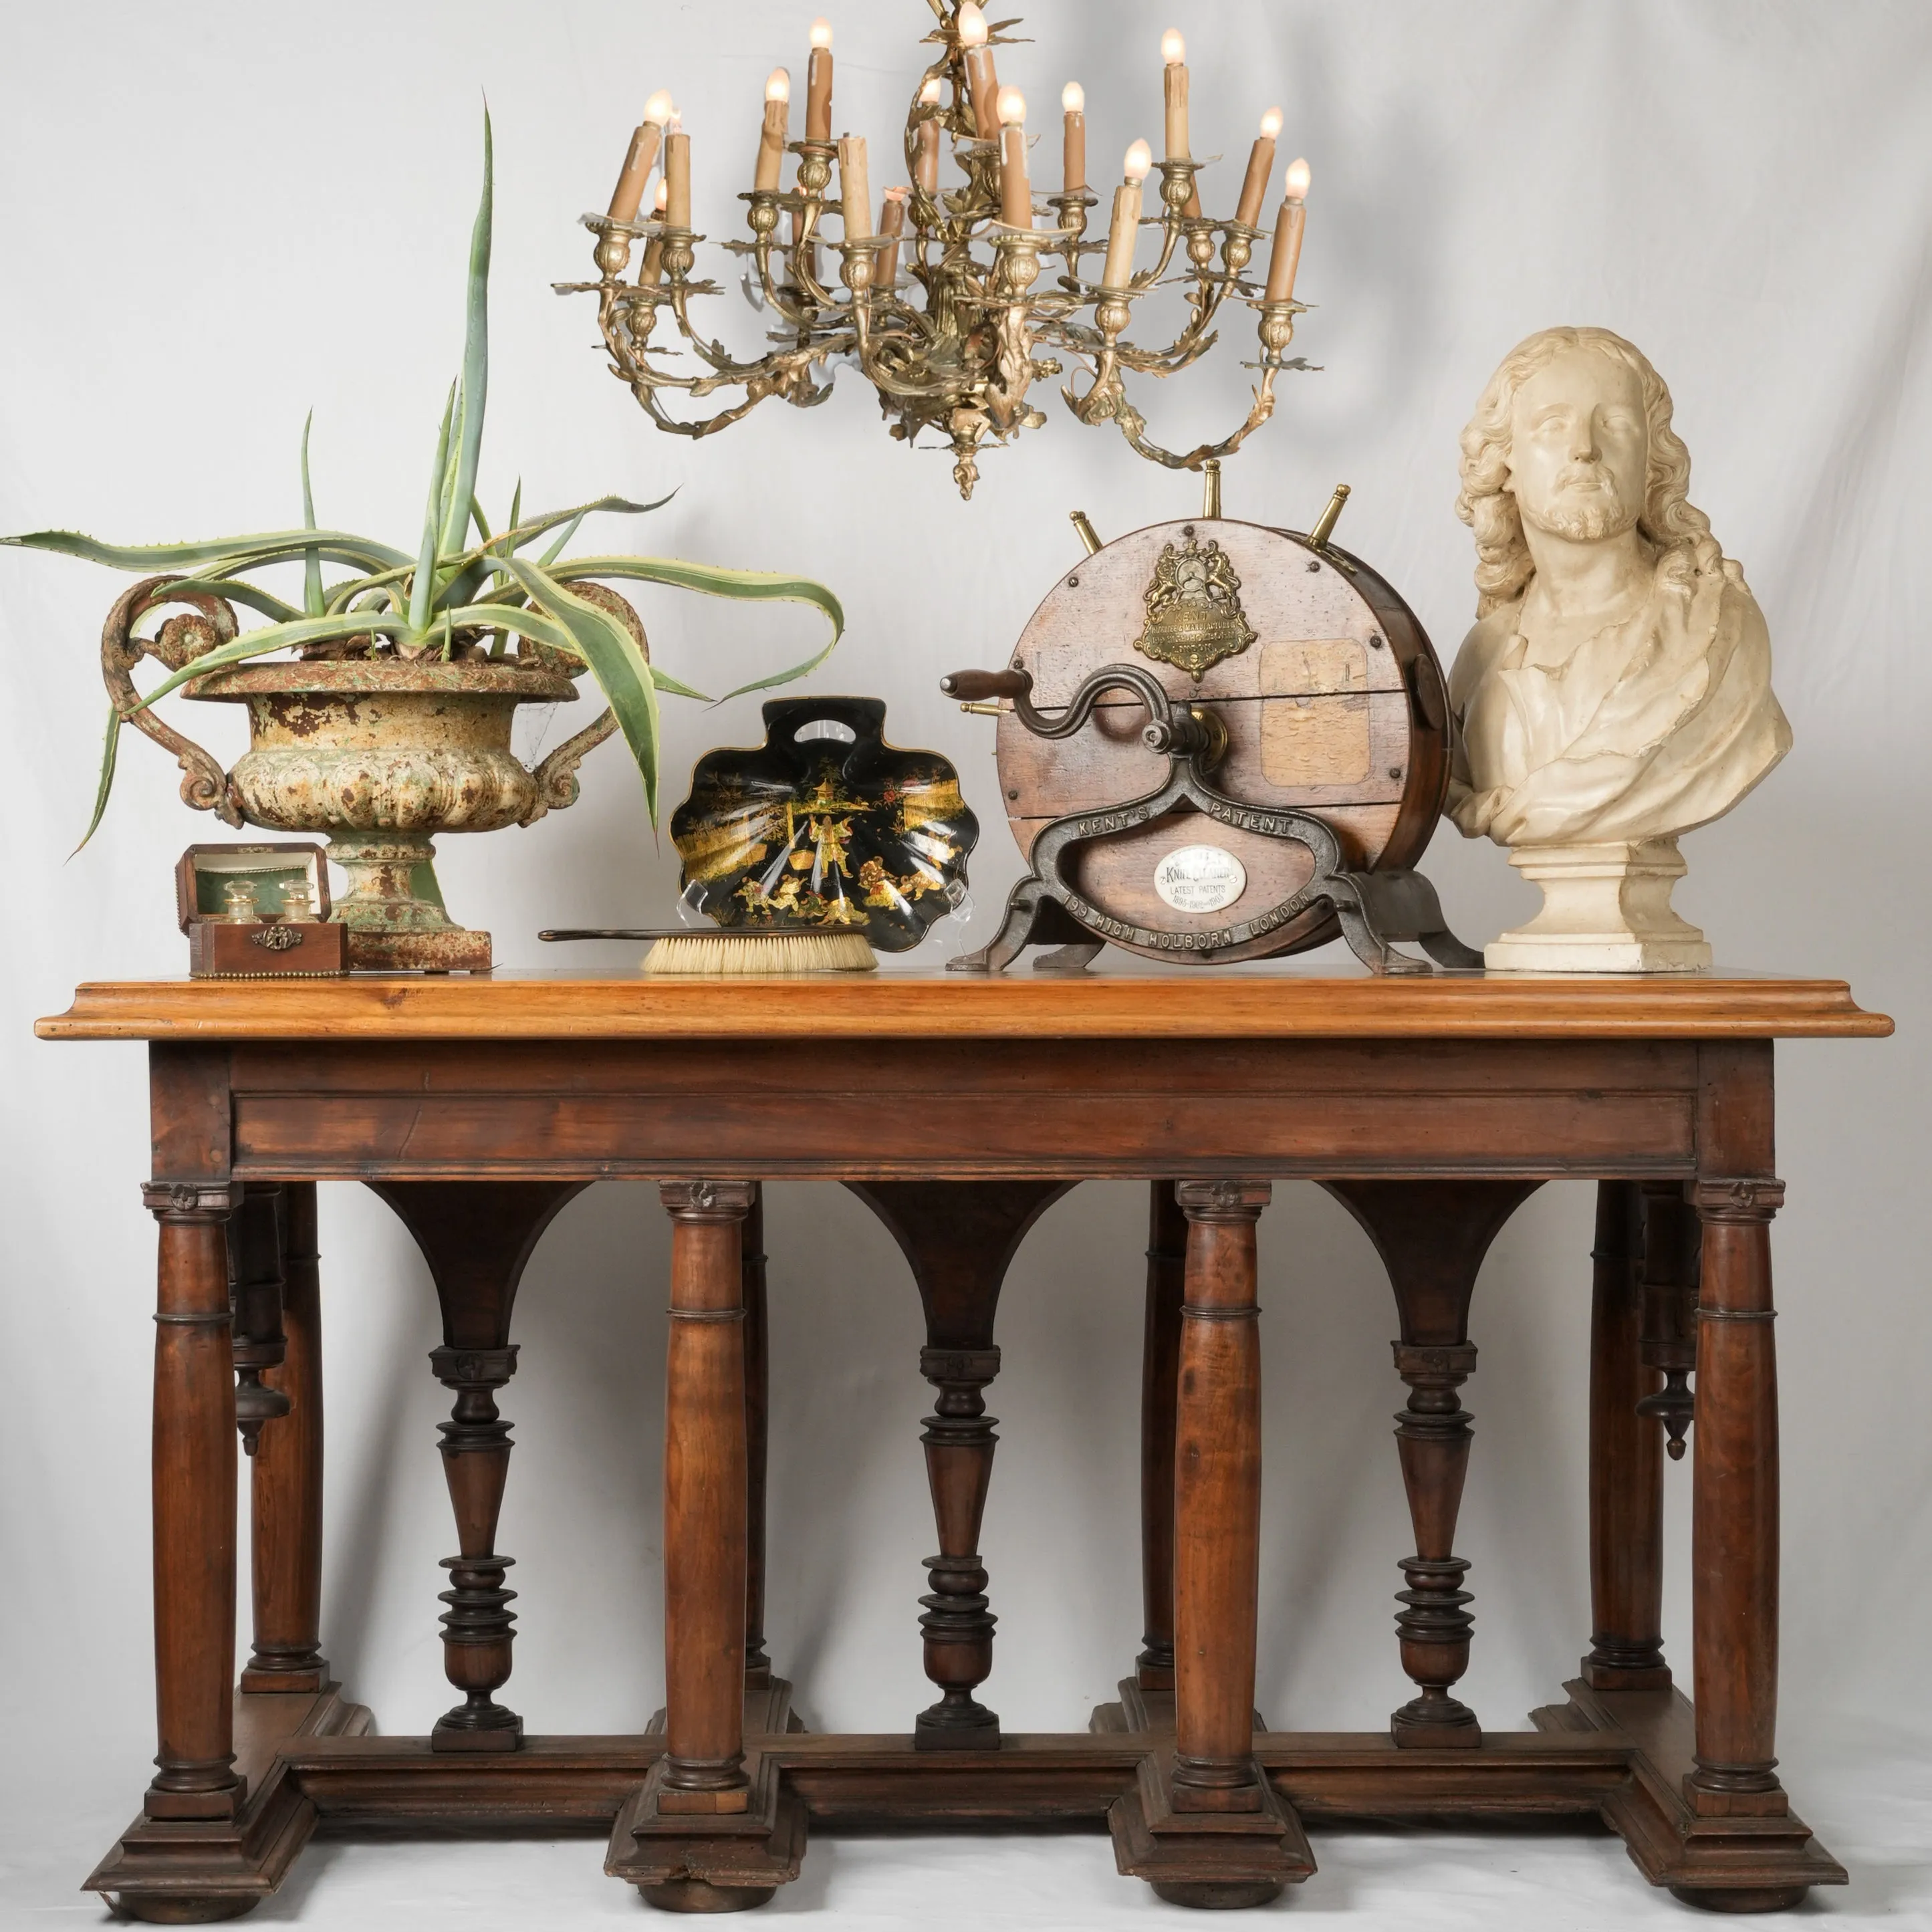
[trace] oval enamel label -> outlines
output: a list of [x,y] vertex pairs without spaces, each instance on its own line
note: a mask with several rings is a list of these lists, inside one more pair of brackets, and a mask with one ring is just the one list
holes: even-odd
[[1177,848],[1162,859],[1154,870],[1154,890],[1166,904],[1178,911],[1208,914],[1220,910],[1238,901],[1246,886],[1245,868],[1233,854],[1215,845],[1197,844]]

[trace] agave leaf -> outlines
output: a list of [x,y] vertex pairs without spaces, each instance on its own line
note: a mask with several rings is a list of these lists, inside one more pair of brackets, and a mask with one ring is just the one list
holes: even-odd
[[[279,622],[301,621],[305,613],[260,586],[241,580],[190,577],[170,586],[169,595],[183,597],[192,593],[212,594],[253,610]],[[311,616],[325,614],[319,610],[306,613]]]
[[731,599],[792,601],[808,603],[824,612],[832,624],[832,634],[826,645],[813,657],[793,668],[743,685],[726,694],[727,698],[782,685],[808,674],[826,659],[843,634],[843,607],[832,591],[811,580],[775,573],[736,570],[674,560],[622,556],[574,559],[556,567],[554,574],[560,583],[586,578],[619,578],[663,584]]
[[[454,626],[511,632],[583,658],[572,632],[542,611],[496,601],[488,601],[455,610],[451,616]],[[652,665],[650,675],[658,693],[683,698],[710,704],[716,700]]]
[[484,419],[488,382],[488,286],[492,241],[494,172],[492,130],[486,105],[484,121],[484,176],[482,194],[472,229],[469,259],[465,340],[460,387],[461,401],[454,486],[444,520],[440,549],[446,554],[460,550],[475,490]]
[[229,537],[211,541],[144,546],[118,546],[104,543],[77,532],[50,530],[0,537],[0,545],[30,548],[64,554],[135,573],[151,573],[214,564],[232,571],[300,557],[311,547],[329,560],[357,564],[365,568],[410,568],[407,554],[346,532],[302,530]]
[[441,422],[424,524],[416,566],[408,615],[411,637],[420,636],[426,629],[430,614],[437,554],[439,518],[456,393],[453,383]]
[[[311,548],[304,551],[304,610],[310,617],[325,614],[325,600],[321,572],[321,556],[319,550]],[[308,454],[314,413],[312,408],[304,423],[301,448],[301,469],[304,524],[312,530],[316,524]]]
[[271,624],[254,630],[193,660],[157,686],[133,710],[144,710],[184,683],[254,657],[310,643],[328,641],[370,633],[393,637],[402,634],[407,628],[403,618],[361,612]]
[[[649,816],[654,827],[657,820],[659,722],[656,683],[652,671],[627,628],[616,618],[570,591],[540,566],[512,557],[506,566],[531,600],[569,632],[569,648],[584,660],[607,699],[638,765],[644,788]],[[506,622],[520,622],[521,614]]]
[[492,540],[492,535],[479,500],[472,492],[470,501],[470,515],[483,544],[487,546]]
[[576,521],[594,513],[646,514],[670,502],[676,490],[646,504],[613,495],[537,517],[526,526],[515,522],[498,535],[497,544],[505,553],[518,549],[561,524]]
[[514,487],[507,528],[513,529],[520,523],[523,490],[523,479],[519,476]]
[[539,562],[541,566],[547,568],[556,562],[580,527],[584,518],[580,514],[573,518],[564,526],[555,540],[546,550]]
[[122,721],[118,709],[110,701],[96,799],[90,820],[75,853],[85,848],[102,820],[110,794],[116,766],[118,737]]

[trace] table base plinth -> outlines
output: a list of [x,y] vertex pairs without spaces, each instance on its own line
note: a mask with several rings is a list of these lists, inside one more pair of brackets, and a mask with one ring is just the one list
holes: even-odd
[[1566,1686],[1569,1701],[1533,1713],[1533,1732],[1486,1732],[1478,1748],[1398,1748],[1387,1733],[1289,1733],[1257,1729],[1252,1745],[1269,1801],[1261,1813],[1175,1813],[1167,1793],[1172,1744],[1171,1698],[1123,1684],[1121,1702],[1100,1707],[1088,1733],[1006,1735],[998,1752],[920,1749],[910,1735],[813,1734],[798,1730],[785,1683],[748,1692],[745,1727],[752,1801],[746,1812],[699,1818],[658,1815],[651,1794],[664,1747],[662,1732],[588,1737],[531,1736],[514,1752],[471,1755],[434,1750],[428,1738],[370,1736],[370,1714],[331,1685],[321,1694],[236,1694],[237,1768],[248,1778],[249,1802],[235,1821],[135,1821],[86,1882],[140,1921],[190,1924],[239,1916],[277,1889],[319,1824],[611,1833],[607,1870],[668,1910],[734,1910],[757,1904],[797,1875],[808,1831],[890,1826],[989,1830],[1052,1825],[1111,1830],[1118,1868],[1174,1904],[1216,1906],[1260,1902],[1316,1869],[1303,1828],[1369,1819],[1418,1822],[1593,1817],[1619,1834],[1646,1879],[1701,1906],[1745,1912],[1778,1910],[1846,1876],[1796,1816],[1707,1816],[1693,1813],[1682,1784],[1692,1766],[1692,1706],[1674,1690],[1598,1692],[1580,1679]]

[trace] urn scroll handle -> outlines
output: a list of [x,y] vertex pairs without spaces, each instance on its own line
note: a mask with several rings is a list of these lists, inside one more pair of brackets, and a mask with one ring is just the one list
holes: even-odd
[[[213,812],[226,824],[239,829],[246,821],[221,764],[206,750],[164,722],[152,707],[145,706],[131,674],[143,657],[153,657],[172,672],[236,638],[238,628],[232,608],[225,600],[206,592],[175,592],[170,587],[187,580],[176,574],[148,578],[132,586],[113,604],[104,626],[101,651],[102,676],[119,724],[130,724],[176,758],[184,774],[180,796],[190,808]],[[135,635],[136,626],[151,612],[171,602],[188,606],[188,610],[166,619],[153,639]]]

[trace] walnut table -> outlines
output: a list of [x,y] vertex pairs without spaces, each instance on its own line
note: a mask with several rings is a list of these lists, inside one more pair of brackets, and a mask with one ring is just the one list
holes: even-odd
[[[1779,1484],[1768,1230],[1784,1190],[1773,1162],[1773,1040],[1887,1034],[1839,982],[1757,977],[1396,979],[1259,972],[1175,976],[676,982],[599,974],[86,985],[43,1037],[148,1042],[154,1158],[143,1199],[159,1225],[153,1481],[158,1764],[136,1818],[87,1882],[140,1918],[181,1922],[236,1916],[276,1888],[319,1821],[611,1829],[608,1870],[673,1910],[753,1905],[796,1874],[811,1825],[1106,1823],[1120,1870],[1189,1904],[1258,1903],[1313,1870],[1304,1820],[1576,1816],[1617,1830],[1646,1878],[1707,1905],[1766,1910],[1845,1876],[1792,1811],[1774,1766]],[[938,1702],[888,1736],[813,1736],[800,1730],[762,1642],[766,1351],[758,1182],[778,1177],[848,1184],[885,1220],[910,1260],[928,1321],[920,1369],[939,1392],[923,1437],[940,1542],[921,1624]],[[495,1530],[511,1450],[497,1397],[516,1366],[509,1321],[519,1274],[547,1222],[577,1190],[604,1178],[654,1181],[673,1225],[664,1534],[667,1707],[639,1736],[532,1736],[504,1702],[514,1620]],[[993,1621],[976,1544],[992,1457],[993,1308],[1008,1258],[1045,1205],[1089,1176],[1152,1183],[1142,1425],[1146,1647],[1084,1734],[1010,1734],[974,1694],[990,1671]],[[1318,1180],[1361,1222],[1389,1268],[1400,1321],[1394,1367],[1409,1390],[1397,1442],[1414,1528],[1396,1630],[1416,1696],[1377,1730],[1308,1735],[1259,1729],[1253,1710],[1261,1488],[1256,1242],[1274,1179]],[[319,1651],[322,1418],[314,1183],[362,1180],[397,1210],[429,1261],[446,1326],[430,1366],[455,1396],[440,1445],[458,1533],[441,1622],[457,1704],[427,1737],[375,1737]],[[1473,1624],[1453,1535],[1470,1442],[1470,1290],[1491,1238],[1540,1182],[1580,1176],[1600,1182],[1588,1390],[1593,1632],[1576,1680],[1523,1732],[1489,1731],[1456,1696]],[[1660,1643],[1662,1467],[1688,1438],[1693,1460],[1694,1707],[1675,1687]],[[237,1430],[252,1467],[253,1651],[234,1682]]]

